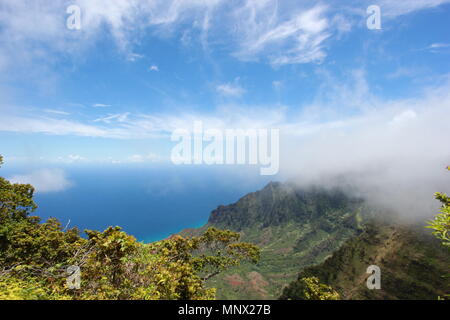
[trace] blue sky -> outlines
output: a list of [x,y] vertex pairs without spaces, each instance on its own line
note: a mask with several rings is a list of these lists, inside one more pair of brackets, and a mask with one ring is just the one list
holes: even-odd
[[[9,162],[36,163],[41,167],[83,164],[133,165],[137,163],[167,163],[173,146],[169,134],[178,127],[191,127],[194,120],[202,120],[205,126],[223,128],[279,128],[283,137],[282,169],[294,175],[312,166],[320,172],[389,166],[396,169],[405,158],[413,159],[417,166],[439,165],[448,160],[448,152],[432,141],[450,136],[447,122],[450,104],[450,0],[356,1],[195,0],[131,1],[112,0],[108,1],[80,0],[76,1],[2,0],[0,7],[0,151]],[[382,30],[368,30],[366,8],[371,5],[380,5]],[[81,9],[81,30],[70,30],[66,27],[67,7],[75,4]],[[317,158],[327,158],[331,152],[338,167]],[[355,154],[349,162],[349,152]]]

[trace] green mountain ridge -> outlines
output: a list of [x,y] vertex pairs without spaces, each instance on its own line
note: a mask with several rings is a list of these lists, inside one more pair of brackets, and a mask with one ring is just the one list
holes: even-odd
[[195,235],[211,226],[240,232],[242,241],[253,243],[261,247],[261,261],[256,265],[245,264],[232,269],[210,280],[210,286],[217,288],[217,299],[276,299],[281,294],[283,287],[296,278],[299,271],[306,267],[322,262],[346,241],[360,232],[361,210],[361,200],[351,198],[338,189],[326,190],[318,188],[300,189],[293,184],[272,182],[261,190],[248,194],[233,204],[219,207],[211,213],[208,223],[202,228],[182,231],[184,235]]
[[[242,240],[258,245],[261,249],[261,260],[257,265],[244,264],[229,270],[210,280],[208,285],[217,288],[217,299],[276,299],[280,297],[287,299],[295,299],[295,284],[300,272],[307,270],[309,275],[317,272],[321,280],[337,289],[345,299],[408,298],[433,298],[444,291],[441,275],[446,273],[445,265],[449,261],[448,252],[438,246],[438,242],[428,235],[422,226],[418,228],[403,226],[398,222],[388,224],[380,218],[373,219],[374,214],[366,207],[361,199],[353,198],[338,188],[326,189],[315,187],[302,189],[291,183],[282,183],[272,182],[260,190],[246,195],[235,203],[225,206],[220,206],[212,212],[206,225],[199,229],[183,230],[182,235],[195,235],[211,226],[240,232]],[[392,275],[393,286],[383,282],[386,287],[382,291],[369,293],[365,283],[367,276],[366,269],[375,260],[385,272],[384,277]],[[409,255],[397,255],[402,258],[393,259],[394,251],[387,255],[396,267],[389,269],[389,265],[378,261],[386,250],[380,237],[390,239],[388,243],[393,248],[399,247]],[[416,266],[410,280],[401,269],[406,265]],[[415,285],[417,294],[408,293],[407,284]],[[428,274],[433,280],[421,278],[421,274]],[[401,293],[394,290],[399,280]],[[362,253],[352,248],[362,248]],[[432,268],[433,272],[429,273],[427,268]]]
[[[329,285],[339,292],[340,296],[344,299],[435,299],[439,296],[443,296],[450,290],[450,284],[448,276],[448,268],[450,264],[450,256],[447,248],[442,247],[440,243],[420,226],[401,226],[378,221],[366,224],[365,232],[349,240],[329,258],[319,265],[308,267],[299,273],[298,280],[307,277],[318,277],[321,283]],[[377,265],[381,272],[381,289],[367,289],[366,281],[369,276],[366,271],[369,265]],[[281,299],[298,299],[301,295],[302,286],[297,279],[284,289]]]

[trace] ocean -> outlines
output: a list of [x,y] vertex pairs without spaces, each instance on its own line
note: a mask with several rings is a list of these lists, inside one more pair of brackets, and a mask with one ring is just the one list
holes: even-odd
[[[70,227],[77,227],[82,231],[86,229],[103,230],[110,226],[121,226],[124,231],[136,237],[139,241],[150,242],[162,239],[185,228],[199,227],[207,222],[210,212],[218,206],[233,203],[246,194],[260,189],[274,177],[260,176],[257,168],[193,166],[163,166],[125,165],[85,166],[64,166],[65,175],[72,185],[64,191],[35,193],[35,201],[39,207],[34,213],[45,220],[50,217],[57,217],[64,227],[68,222]],[[25,168],[7,168],[6,173],[2,167],[0,175],[8,177],[14,174],[27,174]]]

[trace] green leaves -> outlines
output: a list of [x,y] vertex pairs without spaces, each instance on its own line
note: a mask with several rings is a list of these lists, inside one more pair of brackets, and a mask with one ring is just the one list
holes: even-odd
[[317,277],[312,276],[310,277],[302,277],[297,280],[289,286],[289,293],[285,292],[284,291],[282,299],[286,299],[286,293],[289,300],[293,299],[298,300],[341,300],[339,293],[332,288],[332,287],[325,284],[321,283]]
[[[0,223],[6,223],[10,219],[18,220],[26,217],[38,207],[33,200],[34,187],[28,184],[13,184],[0,176]],[[0,155],[0,168],[3,163],[3,157]]]
[[330,286],[320,283],[318,277],[307,277],[297,280],[301,283],[303,290],[303,294],[304,300],[340,300],[339,294],[333,289]]
[[[442,203],[441,212],[440,214],[437,214],[434,220],[429,221],[427,227],[434,230],[433,234],[439,239],[442,240],[442,244],[450,247],[450,198],[445,194],[437,192],[434,197]],[[450,166],[446,168],[450,171]]]
[[[427,228],[433,229],[433,235],[438,239],[442,240],[442,245],[446,246],[450,248],[450,198],[445,194],[437,192],[434,197],[442,203],[441,212],[440,214],[437,214],[434,220],[429,221]],[[448,166],[446,170],[450,170],[450,166]],[[447,297],[450,295],[446,295]]]
[[437,214],[434,220],[429,221],[427,228],[434,229],[433,234],[437,238],[441,240],[443,245],[450,247],[450,206],[446,205],[442,207],[440,214]]
[[251,244],[238,242],[240,234],[227,230],[221,230],[214,228],[209,228],[200,236],[189,238],[184,238],[178,235],[157,243],[149,245],[150,251],[159,257],[157,267],[161,269],[157,272],[157,277],[165,274],[165,268],[169,268],[170,272],[171,280],[157,283],[157,290],[162,298],[167,299],[175,297],[178,299],[198,299],[213,298],[215,290],[205,288],[205,281],[230,267],[237,265],[244,261],[251,261],[256,263],[259,257],[259,249],[255,246]]
[[12,184],[5,179],[0,177],[0,222],[3,222],[7,219],[15,219],[15,220],[27,217],[30,213],[34,211],[37,207],[33,200],[34,189],[35,188],[28,184]]

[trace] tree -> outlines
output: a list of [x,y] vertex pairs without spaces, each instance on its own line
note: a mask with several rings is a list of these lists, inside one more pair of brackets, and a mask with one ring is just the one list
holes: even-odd
[[[159,242],[151,245],[151,249],[161,259],[158,265],[164,269],[170,265],[171,272],[166,274],[163,270],[155,275],[159,280],[155,290],[161,293],[161,297],[165,299],[169,298],[184,299],[202,299],[202,297],[212,298],[216,289],[209,289],[204,286],[205,281],[215,276],[221,272],[244,261],[255,263],[259,260],[260,256],[259,248],[252,244],[239,242],[240,234],[227,230],[221,230],[214,228],[208,228],[202,235],[190,238],[184,238],[178,235],[168,240]],[[176,286],[171,290],[167,290],[167,281],[166,276],[176,279]]]
[[304,277],[297,280],[294,287],[291,284],[289,295],[294,297],[299,300],[340,300],[340,294],[331,287],[325,284],[321,283],[317,277]]
[[[440,213],[436,215],[435,219],[428,222],[427,228],[433,229],[433,235],[438,239],[442,241],[442,245],[450,248],[450,197],[443,193],[437,192],[435,194],[435,198],[440,201],[442,205]],[[446,294],[444,298],[450,298],[450,294]],[[450,166],[448,166],[446,170],[450,170]],[[443,299],[440,296],[439,299]],[[445,276],[449,277],[450,275]]]
[[[434,230],[433,234],[439,239],[441,240],[444,246],[450,246],[450,197],[445,194],[437,192],[434,197],[442,203],[441,209],[441,213],[436,215],[435,219],[428,222],[429,226],[426,227]],[[446,168],[450,171],[450,166]]]
[[[0,223],[5,222],[6,219],[13,219],[17,220],[26,217],[38,207],[33,200],[34,187],[29,184],[19,184],[17,183],[13,184],[0,176]],[[0,168],[3,163],[3,157],[0,155]]]

